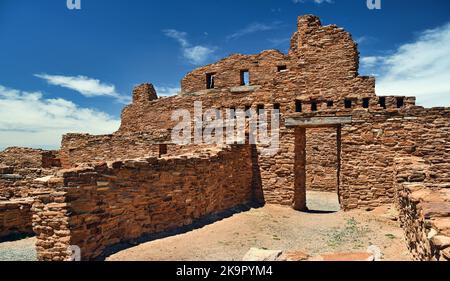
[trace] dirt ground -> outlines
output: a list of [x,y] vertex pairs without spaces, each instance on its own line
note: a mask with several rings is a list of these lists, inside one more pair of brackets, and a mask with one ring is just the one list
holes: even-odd
[[26,238],[14,241],[0,243],[0,261],[36,261],[37,259],[36,255],[37,255],[35,248],[36,239],[32,237],[30,238]]
[[110,261],[227,261],[240,261],[250,248],[254,247],[262,249],[279,250],[299,250],[312,255],[334,252],[365,252],[370,245],[377,245],[383,253],[383,260],[392,261],[407,261],[411,260],[402,231],[397,222],[392,220],[395,215],[394,208],[389,206],[379,208],[371,212],[359,211],[343,212],[339,211],[339,205],[336,194],[313,192],[308,192],[308,206],[311,212],[306,213],[298,212],[288,207],[269,205],[233,215],[233,216],[185,233],[145,243],[119,252],[106,259]]

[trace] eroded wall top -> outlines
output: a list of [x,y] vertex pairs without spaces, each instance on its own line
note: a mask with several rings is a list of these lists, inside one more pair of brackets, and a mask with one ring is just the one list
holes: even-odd
[[[298,17],[298,29],[292,37],[290,51],[287,56],[276,50],[269,50],[256,55],[233,55],[216,63],[199,68],[186,75],[181,82],[182,88],[182,93],[190,93],[213,89],[219,89],[243,86],[260,86],[264,88],[276,87],[280,83],[295,83],[300,86],[306,85],[313,89],[320,87],[329,86],[333,87],[337,81],[350,80],[357,77],[359,56],[356,44],[349,33],[334,25],[322,26],[319,18],[311,15]],[[250,79],[245,79],[247,74]]]
[[358,62],[359,56],[356,44],[349,33],[334,25],[322,26],[318,17],[307,15],[298,18],[298,29],[292,37],[289,53],[284,54],[276,50],[268,50],[256,55],[246,55],[236,54],[219,61],[217,63],[201,67],[187,74],[181,81],[182,94],[172,97],[158,99],[153,87],[148,84],[141,85],[133,92],[134,102],[125,108],[122,114],[122,124],[118,133],[145,132],[153,132],[159,130],[169,130],[178,123],[171,120],[171,114],[178,109],[192,110],[194,101],[201,101],[204,107],[209,109],[242,108],[271,107],[275,104],[279,105],[282,113],[296,112],[297,108],[296,101],[302,102],[304,108],[316,108],[321,109],[322,105],[330,109],[342,107],[346,99],[353,99],[353,105],[371,97],[370,104],[375,103],[375,78],[358,76]]

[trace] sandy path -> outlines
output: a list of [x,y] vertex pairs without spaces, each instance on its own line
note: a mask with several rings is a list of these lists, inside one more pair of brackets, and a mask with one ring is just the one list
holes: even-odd
[[[311,254],[318,254],[328,252],[339,252],[364,251],[372,244],[378,246],[384,254],[384,260],[411,260],[410,256],[403,238],[403,232],[397,223],[381,215],[391,212],[387,207],[378,209],[372,212],[359,211],[327,213],[305,213],[297,212],[287,207],[268,205],[264,207],[244,212],[192,231],[178,235],[145,243],[114,254],[107,259],[113,261],[170,261],[174,260],[191,261],[229,261],[240,260],[250,248],[255,247],[265,249],[288,250],[301,250]],[[313,194],[309,193],[308,207],[314,206],[316,211],[329,211],[338,206],[336,200],[333,195],[328,196],[320,193]]]

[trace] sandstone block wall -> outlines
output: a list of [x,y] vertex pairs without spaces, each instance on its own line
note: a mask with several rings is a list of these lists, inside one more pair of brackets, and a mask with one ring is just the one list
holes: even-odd
[[307,164],[306,166],[307,170],[307,176],[306,181],[308,190],[337,193],[338,183],[338,156],[337,133],[337,128],[315,128],[307,130],[307,142],[306,146]]
[[431,167],[434,164],[427,164],[421,157],[403,156],[395,159],[395,178],[394,183],[397,193],[397,204],[400,214],[400,221],[404,230],[409,249],[415,259],[423,261],[441,261],[450,260],[450,190],[429,181],[432,174]]
[[[344,108],[344,98],[354,99],[373,98],[370,102],[371,107],[376,106],[375,93],[375,82],[374,78],[358,76],[358,52],[356,46],[349,33],[333,25],[322,26],[319,19],[313,16],[304,16],[298,18],[298,31],[293,35],[288,55],[275,50],[268,50],[256,55],[233,55],[216,63],[199,68],[186,75],[181,82],[182,88],[182,94],[178,96],[149,101],[140,99],[125,108],[122,115],[122,123],[119,132],[149,132],[160,129],[171,129],[175,125],[171,118],[171,113],[177,109],[184,109],[192,111],[194,101],[202,101],[206,109],[215,108],[219,109],[251,107],[255,108],[259,105],[263,105],[267,108],[272,108],[274,104],[279,104],[284,113],[296,113],[296,100],[303,102],[303,111],[310,111],[312,103],[316,104],[318,109],[337,108]],[[243,71],[248,71],[250,79],[250,85],[242,86],[241,76]],[[207,76],[215,73],[215,87],[207,90]],[[356,106],[355,102],[352,107]]]
[[448,129],[450,122],[450,110],[441,108],[427,109],[419,107],[408,107],[396,112],[388,111],[383,114],[367,113],[353,114],[353,124],[342,127],[342,155],[341,182],[340,186],[343,206],[345,209],[360,208],[369,208],[378,206],[382,204],[394,202],[395,190],[392,185],[394,172],[394,160],[396,156],[404,154],[421,157],[428,163],[433,164],[430,170],[430,182],[448,185],[450,176],[450,164],[448,160],[450,156],[450,135]]
[[[194,102],[201,101],[204,109],[219,108],[224,116],[226,108],[246,109],[251,108],[255,110],[261,107],[269,111],[276,106],[280,108],[282,117],[280,152],[274,158],[261,155],[261,147],[257,146],[256,158],[258,162],[260,178],[257,183],[262,189],[262,195],[266,202],[291,205],[294,192],[295,173],[294,169],[295,149],[295,136],[292,130],[284,128],[284,116],[291,114],[300,114],[316,116],[325,115],[359,115],[361,111],[387,115],[415,105],[415,97],[375,97],[375,78],[358,76],[358,52],[356,46],[349,33],[333,25],[323,26],[318,18],[313,16],[304,16],[298,18],[298,31],[292,36],[290,52],[286,55],[275,50],[269,50],[256,55],[233,55],[216,63],[196,69],[182,78],[182,95],[154,100],[137,100],[123,110],[120,133],[152,132],[156,130],[171,130],[178,122],[171,119],[173,111],[183,109],[189,111],[193,117]],[[314,130],[309,128],[307,140],[308,171],[307,175],[308,187],[313,190],[336,191],[337,181],[337,155],[336,140],[332,140],[334,133],[323,133],[329,129]],[[380,153],[381,160],[375,160],[374,172],[370,171],[372,164],[363,159],[359,163],[367,169],[369,185],[373,182],[377,185],[372,188],[357,181],[356,190],[349,191],[351,181],[349,181],[347,198],[349,207],[377,206],[384,203],[393,201],[394,192],[391,186],[385,186],[384,182],[392,182],[392,173],[387,167],[388,163],[383,160],[384,156]],[[354,146],[348,150],[351,167],[356,163],[352,158],[359,147]],[[246,70],[250,75],[249,85],[242,86],[242,74]],[[206,77],[214,73],[214,89],[208,89]],[[375,177],[386,170],[390,175],[380,180]],[[372,157],[371,152],[353,157]],[[345,171],[349,178],[356,175],[349,171]]]
[[67,168],[73,167],[78,164],[105,161],[110,161],[118,159],[131,158],[129,159],[147,156],[157,156],[159,152],[159,146],[155,144],[155,139],[153,135],[149,134],[117,135],[104,135],[96,136],[85,134],[68,134],[63,137],[61,152],[60,151],[62,167]]
[[226,210],[251,201],[254,193],[252,186],[253,177],[251,157],[251,150],[249,146],[234,146],[219,152],[215,151],[191,157],[143,158],[135,160],[116,161],[109,165],[99,164],[91,168],[80,168],[60,171],[59,178],[52,179],[57,191],[39,196],[33,207],[33,227],[38,239],[37,247],[40,260],[70,260],[68,245],[80,246],[84,260],[97,258],[109,247],[122,242],[129,242],[146,234],[162,232],[190,224],[206,215]]
[[34,200],[34,193],[42,191],[42,186],[33,180],[53,174],[60,165],[57,151],[48,151],[26,148],[21,148],[13,147],[0,152],[0,239],[6,236],[17,234],[33,234],[32,226],[31,206]]
[[33,234],[32,225],[32,215],[31,210],[32,200],[21,200],[19,201],[0,201],[0,240],[11,235],[20,234]]
[[13,167],[20,168],[46,168],[59,167],[58,155],[58,151],[48,151],[37,149],[26,148],[12,147],[0,152],[0,165]]

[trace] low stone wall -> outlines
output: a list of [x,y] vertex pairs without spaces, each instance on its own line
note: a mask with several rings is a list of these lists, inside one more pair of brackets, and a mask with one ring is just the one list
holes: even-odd
[[155,144],[155,136],[148,134],[112,135],[101,135],[97,136],[86,134],[68,134],[63,136],[61,151],[61,162],[63,168],[71,168],[78,164],[103,161],[108,161],[120,159],[129,159],[147,156],[158,156],[160,146]]
[[118,161],[107,164],[99,164],[95,166],[60,171],[59,176],[49,180],[48,184],[54,187],[56,191],[38,196],[33,207],[33,228],[38,238],[37,247],[39,260],[71,260],[69,245],[81,247],[82,260],[92,260],[102,255],[109,247],[120,243],[133,241],[143,235],[163,232],[191,224],[196,220],[210,214],[223,211],[251,201],[253,196],[252,184],[253,178],[250,146],[232,146],[220,151],[213,151],[199,155],[161,158],[143,158],[135,160]]
[[0,165],[7,166],[15,167],[16,169],[33,168],[45,168],[60,167],[58,151],[48,151],[39,149],[35,149],[18,147],[12,147],[4,150],[5,151],[0,151]]
[[431,166],[425,163],[423,159],[416,157],[403,157],[395,159],[395,180],[394,184],[397,192],[397,201],[400,221],[405,231],[405,235],[409,249],[415,259],[422,261],[433,261],[450,260],[450,190],[439,188],[443,186],[441,185],[427,183],[430,176]]
[[31,206],[34,200],[22,200],[20,201],[0,201],[0,240],[11,235],[22,234],[33,234],[32,225],[32,219]]
[[0,239],[10,235],[23,234],[33,234],[32,225],[32,218],[31,207],[34,200],[34,194],[39,193],[43,191],[41,182],[35,182],[36,179],[54,174],[60,165],[57,151],[49,151],[26,148],[13,147],[0,152]]

